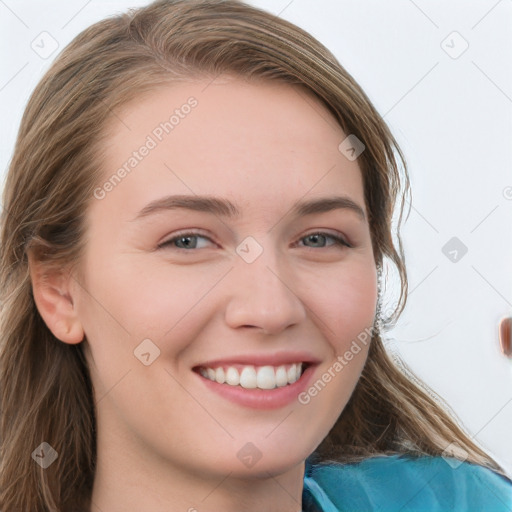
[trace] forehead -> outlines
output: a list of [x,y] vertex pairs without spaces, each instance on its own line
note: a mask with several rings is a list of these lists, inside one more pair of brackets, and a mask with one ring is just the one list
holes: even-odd
[[239,79],[223,77],[214,81],[201,80],[162,86],[141,96],[112,114],[102,141],[102,185],[110,181],[106,198],[112,205],[117,202],[137,208],[165,193],[229,195],[239,204],[282,205],[289,199],[294,201],[305,195],[313,196],[336,192],[344,193],[360,200],[364,210],[362,178],[357,161],[348,160],[339,150],[339,145],[347,136],[332,115],[322,103],[299,87],[272,81],[251,83]]

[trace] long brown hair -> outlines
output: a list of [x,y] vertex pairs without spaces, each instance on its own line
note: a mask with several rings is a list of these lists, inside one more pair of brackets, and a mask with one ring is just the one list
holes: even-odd
[[[389,129],[364,92],[330,52],[307,33],[287,21],[235,0],[166,0],[101,21],[82,32],[61,53],[35,89],[24,112],[3,195],[2,229],[0,243],[0,441],[0,508],[5,512],[88,510],[95,470],[95,410],[92,387],[81,344],[71,346],[56,339],[43,321],[35,305],[28,264],[29,251],[48,268],[67,268],[79,261],[85,242],[84,216],[98,184],[101,156],[96,149],[109,116],[118,108],[157,85],[198,76],[210,78],[226,73],[254,80],[274,80],[298,85],[324,103],[346,134],[355,134],[367,147],[359,157],[376,263],[388,261],[397,268],[402,286],[397,306],[387,323],[392,324],[404,310],[407,293],[407,278],[399,230],[409,186],[405,160]],[[380,454],[401,453],[439,455],[451,445],[450,454],[504,473],[497,463],[471,440],[428,388],[412,375],[403,362],[389,357],[378,332],[373,332],[367,362],[353,394],[333,429],[316,451],[322,460],[354,461]],[[58,452],[57,460],[46,470],[34,463],[30,454],[44,441]],[[392,218],[396,205],[400,213],[396,234],[392,230]]]

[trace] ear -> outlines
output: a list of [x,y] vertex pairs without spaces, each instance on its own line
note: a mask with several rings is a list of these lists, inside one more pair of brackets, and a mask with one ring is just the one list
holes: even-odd
[[84,340],[84,333],[82,325],[75,310],[71,293],[71,274],[57,270],[48,270],[43,263],[39,261],[30,253],[28,259],[34,299],[38,310],[45,323],[57,339],[69,344],[77,344]]

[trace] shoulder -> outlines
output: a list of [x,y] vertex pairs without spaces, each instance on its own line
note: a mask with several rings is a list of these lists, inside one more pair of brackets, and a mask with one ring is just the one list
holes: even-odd
[[463,511],[510,512],[512,508],[512,481],[487,468],[449,458],[424,456],[420,458],[403,454],[370,458],[358,463],[344,464],[339,463],[317,464],[308,462],[306,467],[305,486],[322,507],[325,502],[324,510],[377,510],[381,512],[390,511]]

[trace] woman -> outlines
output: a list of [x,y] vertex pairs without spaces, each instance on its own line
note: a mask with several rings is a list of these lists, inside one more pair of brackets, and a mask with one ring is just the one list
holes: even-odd
[[[401,245],[394,247],[390,222],[396,201],[408,192],[407,172],[400,176],[402,155],[386,125],[358,85],[322,45],[294,25],[236,1],[159,1],[145,8],[97,23],[78,36],[61,54],[36,89],[26,109],[5,188],[1,248],[1,509],[40,511],[291,511],[308,510],[497,510],[512,503],[512,484],[498,464],[476,445],[436,402],[390,359],[383,348],[380,331],[403,311],[408,290]],[[379,291],[383,266],[388,260],[397,266],[402,282],[400,302],[390,319],[381,319]]]

